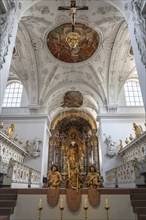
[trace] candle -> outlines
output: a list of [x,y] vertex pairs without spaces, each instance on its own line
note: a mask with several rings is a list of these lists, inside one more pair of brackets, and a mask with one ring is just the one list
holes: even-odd
[[109,208],[109,204],[107,199],[106,197],[105,204],[105,208]]
[[87,198],[85,198],[83,206],[84,209],[87,209],[88,207],[88,202]]
[[40,198],[39,203],[39,204],[38,208],[41,209],[43,208],[42,200]]
[[62,197],[60,200],[60,209],[64,209],[64,202]]

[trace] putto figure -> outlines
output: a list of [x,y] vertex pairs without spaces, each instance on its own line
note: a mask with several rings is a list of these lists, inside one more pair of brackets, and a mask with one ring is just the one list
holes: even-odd
[[91,165],[89,168],[89,169],[85,182],[87,186],[88,187],[92,189],[98,189],[102,184],[102,180],[100,176],[98,171],[96,169],[94,165]]
[[11,124],[10,125],[7,129],[6,131],[6,135],[11,139],[12,139],[13,134],[15,130],[14,127],[15,129],[15,125],[13,123]]
[[136,138],[140,137],[143,132],[143,130],[141,126],[142,125],[138,125],[135,123],[133,123],[133,129],[135,132],[135,134]]
[[51,170],[49,171],[47,179],[48,185],[50,188],[59,188],[61,184],[62,180],[61,174],[59,173],[58,168],[56,165],[52,165]]

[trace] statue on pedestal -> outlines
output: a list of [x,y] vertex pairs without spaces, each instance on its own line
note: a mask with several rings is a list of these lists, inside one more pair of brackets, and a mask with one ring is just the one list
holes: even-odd
[[58,203],[59,199],[60,192],[60,188],[59,188],[61,184],[62,180],[62,178],[60,172],[59,173],[58,168],[55,164],[53,165],[52,165],[51,169],[48,174],[47,179],[48,185],[49,187],[47,197],[48,203],[50,206],[54,206]]
[[133,123],[133,129],[135,132],[135,134],[136,138],[140,137],[143,132],[143,130],[141,126],[136,124],[137,123]]
[[110,158],[111,157],[115,156],[115,151],[114,147],[115,143],[112,139],[110,135],[107,137],[106,134],[104,134],[105,138],[105,139],[104,143],[105,142],[107,146],[107,154]]
[[55,188],[59,188],[61,184],[62,180],[61,174],[59,173],[58,168],[56,165],[52,165],[51,170],[52,171],[49,171],[47,179],[48,182],[48,186],[53,189]]
[[98,171],[96,169],[94,165],[92,165],[89,167],[89,171],[86,178],[85,182],[87,186],[88,187],[92,189],[98,189],[100,186],[102,182],[101,178]]
[[13,135],[15,128],[14,130],[15,126],[13,123],[11,124],[10,125],[7,129],[6,132],[6,134],[11,140]]
[[96,169],[94,165],[91,165],[89,168],[89,169],[85,182],[88,188],[88,198],[91,205],[95,207],[96,205],[97,207],[100,201],[100,194],[99,189],[102,185],[102,180],[100,176],[98,171]]

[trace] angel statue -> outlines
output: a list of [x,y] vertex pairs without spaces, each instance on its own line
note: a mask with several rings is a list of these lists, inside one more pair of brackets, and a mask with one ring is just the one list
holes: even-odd
[[10,125],[7,129],[6,131],[6,135],[11,139],[12,139],[13,134],[15,130],[15,125],[13,123],[11,124]]
[[97,171],[94,165],[91,165],[89,168],[89,169],[85,182],[88,188],[95,189],[99,189],[97,188],[101,187],[102,183],[102,179],[101,178],[98,169]]
[[138,125],[135,123],[133,123],[133,129],[135,132],[135,134],[136,138],[140,137],[143,132],[143,130],[141,126],[142,125]]
[[62,180],[62,178],[60,172],[58,170],[58,166],[54,164],[53,164],[50,171],[49,172],[47,177],[48,185],[50,188],[55,189],[60,187]]

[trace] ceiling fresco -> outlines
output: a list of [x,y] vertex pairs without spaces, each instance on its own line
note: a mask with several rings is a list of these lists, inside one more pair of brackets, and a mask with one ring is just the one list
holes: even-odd
[[97,49],[99,45],[99,36],[97,32],[86,25],[84,24],[77,23],[75,27],[75,31],[81,35],[81,37],[79,43],[77,47],[73,49],[71,49],[66,41],[66,37],[68,33],[72,31],[72,27],[70,23],[66,23],[59,26],[48,33],[47,38],[47,44],[48,48],[52,54],[55,58],[64,62],[71,63],[76,63],[84,61],[88,59],[94,54]]

